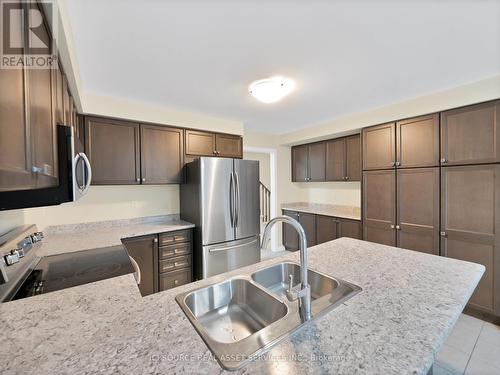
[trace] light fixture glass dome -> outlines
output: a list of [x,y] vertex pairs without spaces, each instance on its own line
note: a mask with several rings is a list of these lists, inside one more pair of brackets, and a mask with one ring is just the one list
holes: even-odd
[[269,78],[263,79],[252,82],[249,86],[249,93],[253,96],[258,100],[264,103],[272,103],[276,102],[280,100],[292,92],[295,88],[295,84],[293,80],[280,76],[277,76]]

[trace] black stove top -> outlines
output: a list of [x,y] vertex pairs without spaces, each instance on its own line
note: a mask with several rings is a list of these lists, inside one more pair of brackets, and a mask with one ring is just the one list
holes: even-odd
[[33,270],[22,284],[12,299],[13,300],[50,292],[98,281],[123,275],[133,273],[134,269],[131,263],[127,251],[121,246],[113,247],[67,253],[43,257],[40,260]]

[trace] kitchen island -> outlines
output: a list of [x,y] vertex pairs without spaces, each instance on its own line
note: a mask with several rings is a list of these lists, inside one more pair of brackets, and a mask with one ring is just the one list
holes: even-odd
[[[342,237],[309,249],[309,267],[359,285],[364,290],[329,313],[311,322],[242,369],[241,373],[280,373],[294,374],[317,373],[354,374],[426,374],[484,272],[484,266]],[[163,373],[210,374],[223,372],[174,299],[179,293],[260,269],[285,260],[298,261],[298,252],[275,258],[225,274],[142,298],[132,274],[0,305],[1,339],[3,349],[0,354],[1,373],[49,373],[53,374],[108,373]]]

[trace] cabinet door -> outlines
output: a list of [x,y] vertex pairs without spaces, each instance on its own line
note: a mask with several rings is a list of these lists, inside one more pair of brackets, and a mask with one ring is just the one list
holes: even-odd
[[63,89],[63,76],[62,69],[58,63],[57,69],[53,73],[53,92],[54,112],[54,116],[56,124],[60,124],[61,125],[65,124],[64,117]]
[[363,170],[383,169],[392,168],[395,164],[395,123],[389,123],[362,129],[363,145]]
[[439,165],[439,119],[438,114],[429,115],[397,122],[396,126],[397,142],[396,146],[397,150],[397,166],[404,167],[430,167]]
[[316,216],[315,214],[305,213],[300,212],[298,215],[299,217],[299,221],[302,226],[304,229],[306,236],[307,242],[307,246],[310,247],[316,245]]
[[103,185],[126,184],[140,184],[140,176],[139,125],[134,123],[90,117],[86,117],[86,123],[85,148],[92,167],[92,184]]
[[[29,116],[32,147],[33,170],[37,176],[37,187],[49,187],[58,185],[57,173],[56,148],[57,142],[55,128],[55,123],[52,116],[52,69],[27,69]],[[43,21],[37,29],[37,36],[45,45],[50,46],[53,44],[46,24]]]
[[158,184],[179,183],[183,183],[183,130],[162,126],[141,125],[141,172],[143,184]]
[[339,221],[339,233],[338,237],[348,237],[356,239],[362,239],[362,226],[360,221],[340,218]]
[[158,249],[157,236],[153,235],[149,236],[127,239],[123,241],[123,242],[129,255],[140,268],[140,283],[138,286],[142,296],[150,295],[158,291]]
[[339,220],[336,218],[328,216],[316,215],[316,240],[317,244],[319,244],[333,240],[338,237],[338,226]]
[[[298,234],[292,226],[286,223],[282,223],[283,239],[283,245],[285,249],[291,251],[295,251],[299,249],[299,239]],[[299,221],[299,213],[292,211],[283,211],[283,215],[288,216],[298,221]]]
[[343,181],[347,175],[346,172],[346,142],[344,138],[339,138],[341,139],[336,139],[326,142],[326,181]]
[[195,131],[191,130],[185,130],[185,150],[186,154],[190,155],[201,156],[215,156],[215,134],[206,132]]
[[363,177],[363,239],[369,241],[394,246],[396,245],[395,223],[396,221],[396,198],[395,194],[396,180],[395,170],[383,170],[381,171],[365,171]]
[[223,157],[238,158],[242,158],[242,137],[233,135],[221,134],[216,134],[216,145],[215,149],[218,156]]
[[[35,187],[35,181],[31,169],[31,142],[29,138],[29,131],[28,126],[25,120],[25,110],[24,71],[21,69],[0,69],[0,183],[0,191],[29,189]],[[17,32],[21,33],[21,26]]]
[[441,163],[445,165],[472,164],[500,162],[500,130],[499,126],[500,108],[500,101],[496,101],[443,112],[441,115]]
[[297,146],[292,147],[292,182],[303,182],[307,181],[308,177],[308,145],[303,145]]
[[309,144],[308,157],[308,171],[309,169],[308,181],[325,181],[325,156],[326,158],[325,144],[324,142]]
[[401,169],[397,171],[397,246],[403,248],[415,250],[439,256],[439,167],[431,168]]
[[361,181],[361,138],[359,134],[354,136],[348,137],[345,139],[346,145],[346,180],[353,181]]
[[462,166],[441,168],[441,227],[442,235],[441,252],[443,256],[483,264],[486,268],[485,272],[469,302],[472,306],[491,313],[500,314],[500,264],[499,243],[500,220],[497,216],[500,212],[500,165],[478,165],[474,166]]

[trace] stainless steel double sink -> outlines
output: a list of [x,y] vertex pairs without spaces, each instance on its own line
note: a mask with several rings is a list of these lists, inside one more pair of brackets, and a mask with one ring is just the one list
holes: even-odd
[[[228,370],[237,370],[254,358],[269,349],[304,325],[299,314],[298,302],[289,302],[286,297],[289,275],[293,275],[293,280],[299,280],[300,267],[297,263],[283,262],[257,271],[249,276],[243,275],[177,295],[176,300],[185,314],[214,355],[222,367]],[[311,306],[313,319],[329,311],[361,291],[361,287],[319,272],[308,269],[308,279],[311,289]]]

